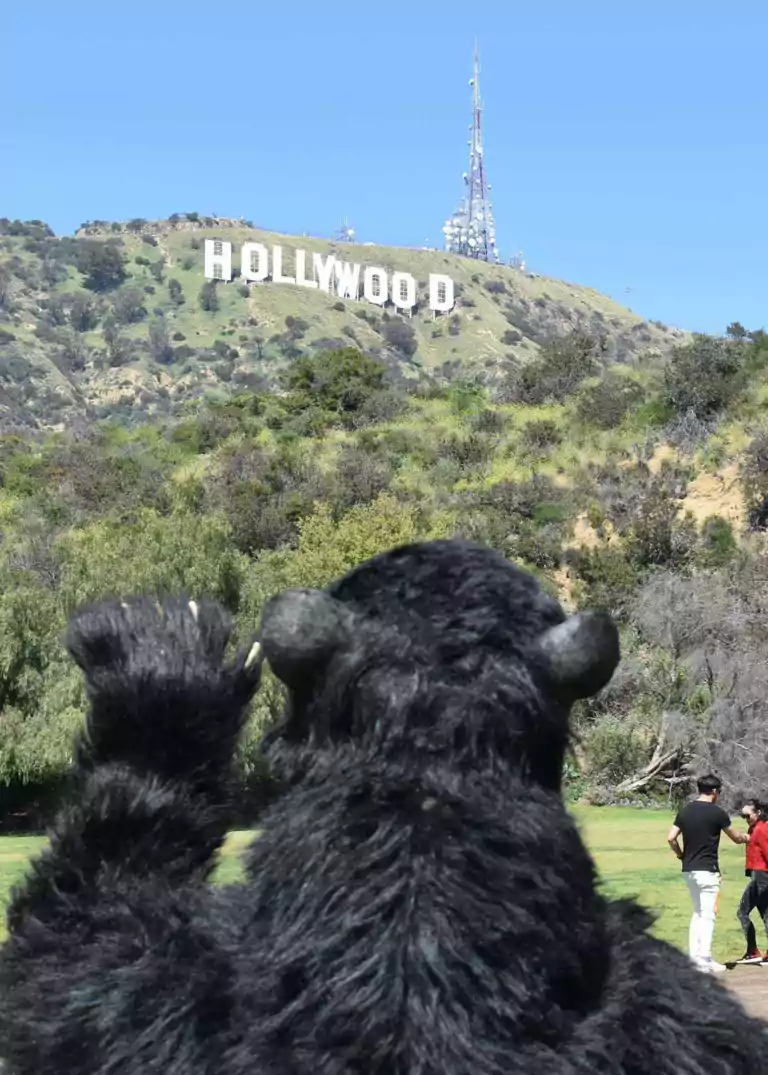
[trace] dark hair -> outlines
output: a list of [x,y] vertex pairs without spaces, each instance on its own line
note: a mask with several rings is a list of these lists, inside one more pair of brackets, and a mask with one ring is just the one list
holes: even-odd
[[698,794],[711,794],[722,789],[722,780],[713,774],[706,774],[698,779],[697,784]]

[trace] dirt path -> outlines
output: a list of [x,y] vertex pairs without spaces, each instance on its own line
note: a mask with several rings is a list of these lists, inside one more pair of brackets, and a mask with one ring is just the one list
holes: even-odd
[[763,965],[755,966],[740,966],[729,969],[728,974],[720,976],[726,987],[735,995],[750,1014],[765,1019],[768,1023],[768,966]]

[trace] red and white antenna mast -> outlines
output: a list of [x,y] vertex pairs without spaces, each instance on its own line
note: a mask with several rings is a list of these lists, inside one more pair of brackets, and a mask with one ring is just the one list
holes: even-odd
[[469,170],[464,175],[465,193],[458,209],[443,227],[446,250],[452,253],[488,262],[498,263],[500,259],[496,247],[495,224],[490,196],[491,187],[487,181],[485,169],[482,118],[482,101],[480,96],[478,47],[475,42],[474,73],[470,82],[473,92],[473,118],[470,126],[471,136],[468,142],[470,149]]

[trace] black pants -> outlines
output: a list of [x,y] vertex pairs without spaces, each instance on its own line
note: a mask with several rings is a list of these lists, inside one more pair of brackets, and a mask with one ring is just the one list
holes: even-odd
[[768,936],[768,871],[756,870],[751,873],[750,882],[745,889],[738,910],[737,915],[747,942],[747,953],[751,954],[758,951],[756,932],[750,917],[752,909],[757,908],[762,918]]

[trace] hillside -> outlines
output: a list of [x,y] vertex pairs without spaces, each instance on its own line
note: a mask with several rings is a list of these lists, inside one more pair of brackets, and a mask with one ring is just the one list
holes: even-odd
[[[409,270],[422,282],[429,271],[447,269],[459,285],[458,323],[419,312],[410,320],[289,286],[212,285],[219,309],[201,308],[202,236],[276,238],[226,221],[208,229],[182,221],[117,230],[99,225],[74,238],[55,239],[42,225],[1,223],[3,272],[0,278],[0,407],[0,821],[65,773],[84,702],[81,679],[60,644],[67,618],[79,603],[132,592],[212,594],[232,611],[240,632],[251,632],[267,597],[287,586],[320,586],[382,549],[420,538],[459,535],[486,543],[537,574],[569,607],[607,608],[622,626],[624,658],[615,682],[594,703],[579,708],[567,787],[598,801],[677,794],[697,766],[716,767],[733,787],[768,787],[768,421],[768,336],[733,323],[722,337],[688,336],[645,324],[591,291],[425,252],[360,248],[360,261]],[[239,755],[246,783],[259,775],[258,734],[281,704],[277,685],[267,677]],[[328,251],[330,244],[281,238],[281,244]]]
[[[62,776],[84,703],[81,678],[61,647],[62,629],[75,606],[111,594],[179,592],[214,595],[234,613],[240,631],[251,632],[266,598],[286,586],[320,586],[382,549],[420,538],[460,535],[489,544],[534,572],[571,607],[608,608],[623,627],[624,661],[612,687],[578,715],[575,751],[566,774],[572,795],[587,793],[599,801],[681,789],[694,765],[716,765],[735,786],[768,781],[768,593],[764,533],[768,518],[768,348],[764,334],[732,325],[726,338],[697,337],[672,349],[665,361],[618,364],[577,335],[544,346],[504,383],[507,402],[494,401],[491,388],[462,381],[443,385],[386,381],[386,367],[351,348],[296,359],[280,392],[242,389],[226,400],[196,403],[186,416],[97,423],[86,429],[0,437],[0,822]],[[269,678],[258,699],[240,757],[247,782],[259,773],[256,739],[279,705],[277,686]]]
[[[236,222],[184,217],[167,221],[85,224],[74,237],[56,237],[41,223],[0,221],[0,429],[62,428],[109,416],[131,421],[148,414],[175,414],[195,397],[226,394],[231,388],[276,386],[278,375],[301,355],[351,345],[386,364],[391,379],[474,378],[497,387],[511,370],[529,362],[548,344],[578,331],[601,339],[606,361],[633,364],[642,354],[661,355],[685,337],[680,331],[647,322],[594,290],[510,268],[485,265],[433,251],[342,244],[306,237],[279,236]],[[244,241],[280,243],[288,260],[296,248],[409,272],[422,284],[430,272],[446,272],[456,281],[456,309],[437,317],[424,307],[407,319],[393,311],[294,286],[217,284],[213,310],[201,308],[204,239],[220,238],[236,244],[233,266],[239,264],[237,252]]]

